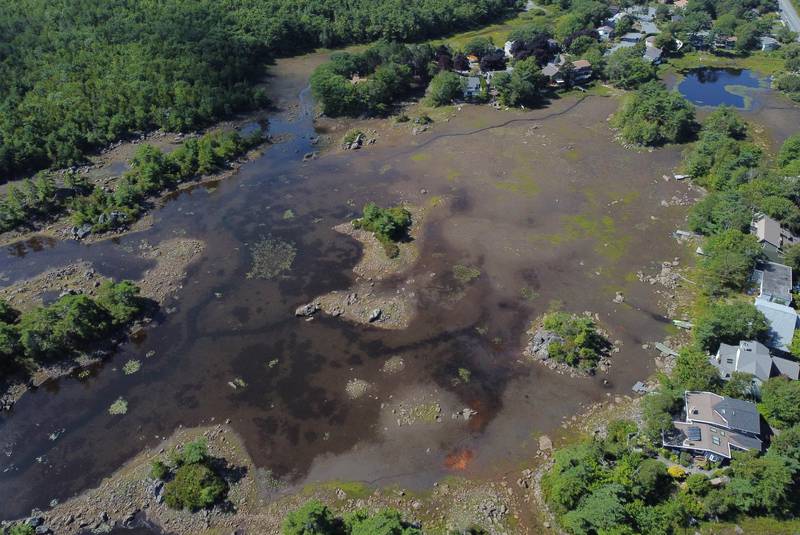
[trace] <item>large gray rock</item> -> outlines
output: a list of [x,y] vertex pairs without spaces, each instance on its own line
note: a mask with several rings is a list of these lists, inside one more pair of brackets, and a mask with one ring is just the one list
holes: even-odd
[[544,360],[549,359],[549,345],[555,341],[563,343],[564,339],[553,332],[540,328],[534,334],[531,338],[527,349],[530,354],[535,357]]
[[316,303],[309,303],[298,307],[295,311],[295,316],[300,317],[310,317],[315,313],[320,310],[320,306]]

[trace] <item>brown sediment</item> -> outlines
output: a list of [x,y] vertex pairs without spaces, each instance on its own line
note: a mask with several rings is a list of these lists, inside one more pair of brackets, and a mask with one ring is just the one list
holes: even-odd
[[388,257],[382,245],[371,232],[354,228],[352,222],[341,224],[334,227],[336,231],[349,236],[362,244],[362,256],[353,270],[357,277],[353,286],[346,290],[335,290],[318,297],[313,301],[324,313],[358,323],[371,325],[384,329],[406,329],[415,315],[417,300],[415,293],[408,283],[398,287],[383,284],[376,286],[376,282],[380,282],[405,272],[415,264],[419,257],[420,239],[426,212],[424,208],[406,206],[412,216],[412,223],[408,239],[398,244],[399,254],[393,258]]

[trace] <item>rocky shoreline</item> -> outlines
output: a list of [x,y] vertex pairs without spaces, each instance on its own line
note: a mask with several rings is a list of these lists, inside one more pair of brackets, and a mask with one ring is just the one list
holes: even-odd
[[345,290],[335,290],[317,297],[309,303],[298,307],[295,312],[295,316],[310,318],[318,311],[356,323],[384,329],[404,329],[408,327],[415,314],[417,302],[416,294],[411,287],[412,280],[405,281],[399,288],[381,282],[407,271],[418,260],[420,247],[418,243],[420,239],[425,218],[425,209],[417,207],[406,207],[412,215],[412,224],[409,239],[398,244],[399,254],[394,258],[388,258],[382,245],[371,232],[354,228],[352,222],[344,223],[333,227],[337,232],[351,237],[362,245],[362,255],[353,270],[356,276],[353,286]]

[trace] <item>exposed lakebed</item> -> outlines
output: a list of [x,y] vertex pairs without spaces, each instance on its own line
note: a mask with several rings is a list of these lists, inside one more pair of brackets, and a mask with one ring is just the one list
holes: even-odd
[[[690,193],[685,184],[665,180],[680,160],[678,148],[645,153],[630,152],[615,142],[605,120],[619,101],[604,97],[567,98],[530,112],[503,112],[469,105],[427,133],[349,153],[336,153],[303,163],[303,154],[314,150],[313,108],[306,89],[300,93],[300,108],[291,108],[318,56],[281,61],[273,72],[277,93],[286,97],[269,128],[285,140],[220,184],[179,194],[155,215],[153,229],[88,246],[71,242],[37,242],[7,249],[0,261],[0,271],[11,281],[82,259],[106,276],[137,278],[150,265],[129,260],[142,239],[154,244],[179,236],[202,240],[207,247],[190,269],[178,300],[167,303],[155,326],[86,378],[62,378],[24,396],[10,412],[0,415],[0,517],[16,517],[90,487],[140,451],[176,429],[230,419],[256,463],[289,485],[334,479],[424,488],[449,473],[488,474],[509,467],[536,449],[538,433],[553,433],[562,421],[611,393],[628,393],[632,384],[652,372],[653,355],[640,347],[667,335],[654,287],[637,281],[635,271],[656,271],[661,262],[686,253],[669,235],[682,222]],[[293,316],[296,307],[326,293],[351,287],[360,251],[358,243],[332,228],[351,219],[366,201],[430,206],[419,241],[419,260],[407,272],[375,282],[376,290],[413,293],[418,311],[407,330],[384,330],[318,314],[311,322]],[[607,376],[569,378],[525,361],[521,352],[529,323],[557,301],[567,310],[596,312],[613,339],[623,342]],[[251,245],[270,236],[292,245],[296,252],[291,269],[272,279],[249,278]],[[106,409],[120,396],[128,401],[127,415],[111,416]],[[128,359],[142,360],[141,371],[127,376],[120,369]],[[355,379],[370,386],[354,400],[346,388]],[[399,356],[404,366],[387,374],[386,363]],[[455,277],[454,266],[463,266],[476,277]],[[613,302],[617,290],[625,294],[625,303]],[[471,418],[459,418],[469,407]]]

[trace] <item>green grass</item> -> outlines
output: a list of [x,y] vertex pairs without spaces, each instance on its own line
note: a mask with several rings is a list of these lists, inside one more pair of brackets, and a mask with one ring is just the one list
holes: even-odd
[[[758,518],[744,518],[734,523],[723,523],[705,522],[701,524],[700,532],[704,535],[733,535],[738,533],[753,534],[788,535],[794,535],[800,532],[800,520],[781,520],[765,517]],[[737,526],[743,531],[737,531]]]
[[485,37],[491,39],[494,44],[502,46],[511,31],[516,28],[546,18],[540,15],[536,15],[526,12],[520,12],[504,21],[479,29],[456,34],[439,40],[433,41],[432,44],[436,45],[444,43],[455,48],[461,48],[468,42],[476,37]]
[[321,490],[334,491],[340,489],[346,494],[348,498],[359,499],[365,498],[371,494],[372,490],[364,483],[356,481],[341,481],[334,480],[306,485],[303,489],[302,493],[307,496],[311,496],[316,492]]
[[754,52],[744,56],[734,55],[719,55],[708,52],[691,52],[680,57],[672,58],[660,68],[660,73],[678,72],[701,67],[732,68],[750,69],[764,75],[773,75],[784,70],[784,59],[774,52]]

